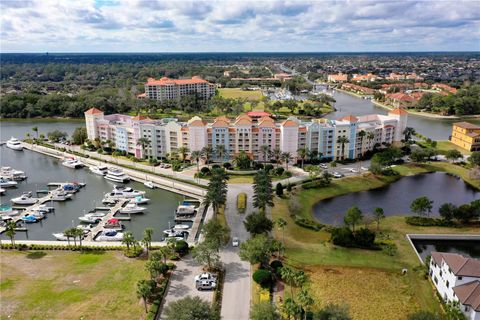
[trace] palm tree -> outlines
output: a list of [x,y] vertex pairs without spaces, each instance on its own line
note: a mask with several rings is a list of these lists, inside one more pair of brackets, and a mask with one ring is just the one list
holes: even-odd
[[412,136],[416,134],[416,132],[414,128],[410,127],[406,127],[402,133],[404,134],[405,143],[410,141]]
[[79,246],[81,249],[82,245],[82,239],[84,235],[84,233],[82,229],[78,228],[73,228],[71,231],[74,238],[74,240],[77,236],[79,240]]
[[336,143],[341,144],[341,158],[343,161],[344,157],[345,145],[346,144],[350,142],[348,138],[344,136],[339,136],[337,139]]
[[142,241],[144,244],[147,251],[147,256],[148,256],[151,245],[152,240],[152,236],[154,231],[152,228],[146,228],[144,231],[144,236]]
[[67,237],[68,246],[70,246],[70,239],[72,236],[72,228],[69,228],[65,230],[64,233],[65,237]]
[[144,137],[137,139],[137,145],[140,145],[142,150],[142,156],[145,157],[146,151],[146,149],[150,146],[151,142],[148,138]]
[[264,162],[265,164],[267,161],[267,160],[269,157],[271,153],[271,150],[269,145],[262,145],[260,150],[263,156]]
[[17,225],[15,224],[17,223],[12,220],[10,220],[6,222],[6,232],[5,230],[6,235],[10,238],[12,245],[13,246],[15,246],[14,237],[15,237]]
[[303,170],[304,166],[304,161],[305,159],[309,153],[307,148],[301,148],[297,150],[298,156],[300,157],[301,161],[301,167]]
[[322,153],[320,153],[316,150],[308,150],[307,148],[308,154],[309,155],[307,155],[311,162],[313,160],[318,160],[320,157],[321,159]]
[[148,312],[147,305],[147,301],[152,295],[154,288],[155,282],[150,280],[139,280],[137,283],[137,295],[138,297],[143,299],[145,308],[145,312]]
[[371,141],[374,140],[375,136],[373,132],[368,132],[366,138],[367,136],[367,139],[369,143],[369,151],[371,146]]
[[184,146],[183,146],[179,148],[178,147],[178,152],[181,156],[183,164],[185,164],[186,157],[189,152],[190,151],[188,147]]
[[284,248],[285,246],[285,242],[284,231],[287,224],[287,221],[282,218],[278,218],[276,221],[277,226],[282,230],[282,241]]
[[220,159],[222,164],[223,164],[226,153],[226,147],[223,145],[218,145],[217,147],[216,145],[215,151],[217,158],[219,158]]
[[361,130],[358,134],[359,138],[360,136],[361,153],[363,157],[364,151],[363,153],[364,148],[363,147],[363,143],[364,137],[365,137],[367,133],[363,130]]
[[197,174],[199,171],[199,162],[202,156],[202,155],[201,151],[195,150],[197,151],[192,151],[191,156],[191,160],[195,161],[197,166]]
[[282,158],[282,153],[280,149],[279,148],[275,148],[272,152],[272,155],[275,160],[277,164],[277,168],[278,167],[280,159]]
[[213,148],[208,146],[207,146],[202,149],[202,155],[205,160],[207,167],[209,167],[209,163],[213,153]]
[[282,160],[286,165],[286,171],[288,171],[288,166],[289,162],[291,159],[291,153],[289,152],[283,152],[281,156]]
[[38,128],[39,127],[35,126],[32,128],[32,132],[33,130],[36,134],[36,140],[38,140]]
[[309,307],[315,303],[315,301],[312,297],[307,290],[303,289],[298,295],[298,301],[300,305],[301,305],[303,309],[304,319],[305,320],[307,319],[307,315]]
[[125,244],[127,247],[127,252],[131,251],[130,250],[130,245],[132,245],[135,241],[134,237],[131,231],[126,231],[122,240],[122,244]]

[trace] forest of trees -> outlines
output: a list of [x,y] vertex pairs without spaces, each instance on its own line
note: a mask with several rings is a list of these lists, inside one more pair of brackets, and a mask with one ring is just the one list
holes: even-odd
[[457,93],[445,96],[439,94],[427,93],[421,98],[416,107],[418,109],[439,113],[446,115],[461,115],[480,114],[480,85],[477,84],[464,88],[458,90]]

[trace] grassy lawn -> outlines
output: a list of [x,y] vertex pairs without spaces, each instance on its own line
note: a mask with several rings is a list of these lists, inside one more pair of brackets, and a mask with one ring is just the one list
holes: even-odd
[[440,152],[438,153],[445,153],[450,150],[454,149],[460,151],[462,154],[469,155],[471,154],[471,152],[458,146],[447,140],[448,141],[437,141],[436,149]]
[[250,91],[243,90],[240,88],[220,88],[219,91],[219,95],[224,98],[233,98],[231,99],[240,98],[245,98],[249,100],[260,100],[263,96],[262,92],[260,90]]
[[[288,223],[285,229],[286,263],[306,271],[310,274],[312,292],[319,304],[318,308],[327,303],[348,303],[353,319],[406,319],[407,315],[418,310],[427,310],[435,312],[440,311],[440,304],[435,295],[430,282],[424,279],[423,272],[418,268],[420,263],[404,234],[411,233],[480,233],[480,228],[415,227],[405,223],[404,217],[398,216],[388,217],[382,221],[380,229],[384,238],[397,246],[397,252],[392,255],[380,250],[376,251],[338,247],[329,242],[330,234],[325,231],[314,231],[298,226],[290,216],[287,199],[276,198],[272,218],[276,219],[282,217]],[[294,190],[303,209],[299,214],[307,218],[312,218],[312,206],[319,201],[348,193],[378,188],[395,181],[399,177],[379,177],[372,174],[335,180],[329,188]],[[468,169],[448,163],[436,163],[421,164],[421,165],[408,164],[395,166],[394,170],[405,176],[436,171],[444,171],[463,177],[468,183]],[[277,239],[282,240],[282,231],[275,227],[274,234]],[[400,271],[404,268],[408,269],[407,275],[402,276]],[[479,181],[470,181],[480,189]]]
[[2,301],[2,307],[0,313],[0,318],[25,319],[139,319],[145,314],[143,304],[136,296],[136,280],[149,278],[144,270],[144,261],[126,258],[120,252],[86,253],[63,251],[29,252],[17,252],[1,251],[1,263],[0,282]]

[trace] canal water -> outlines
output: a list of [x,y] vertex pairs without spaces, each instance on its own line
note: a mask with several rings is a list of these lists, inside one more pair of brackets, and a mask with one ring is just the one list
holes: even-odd
[[412,239],[412,241],[423,262],[425,258],[433,252],[435,251],[437,252],[458,253],[468,257],[480,259],[480,241],[476,240],[434,240],[430,239],[426,240],[420,239]]
[[[89,172],[88,168],[78,169],[71,169],[62,165],[60,160],[28,150],[20,151],[14,151],[2,146],[0,150],[0,166],[7,166],[24,171],[28,175],[28,179],[19,183],[17,188],[9,188],[1,199],[1,203],[10,203],[10,199],[19,196],[24,192],[47,189],[47,182],[63,182],[70,181],[85,182],[86,186],[74,195],[72,200],[61,202],[46,203],[55,207],[55,212],[47,215],[46,219],[39,223],[27,224],[28,232],[17,232],[16,239],[45,240],[54,240],[52,233],[61,232],[70,227],[80,224],[78,217],[98,206],[104,206],[101,202],[103,195],[113,189],[114,184],[102,177]],[[141,239],[145,228],[150,227],[154,228],[153,241],[159,241],[163,236],[163,230],[168,228],[169,222],[173,225],[174,211],[183,197],[174,193],[158,189],[153,190],[146,188],[141,183],[131,182],[127,185],[133,188],[146,191],[146,197],[152,200],[148,205],[142,205],[148,209],[142,214],[131,214],[131,221],[125,221],[126,229],[132,231],[136,239]],[[75,124],[70,127],[61,127],[66,131],[75,128]],[[46,130],[51,128],[42,127]]]
[[410,208],[411,202],[418,197],[425,196],[434,201],[433,205],[432,216],[438,216],[438,208],[444,203],[450,202],[456,205],[464,204],[480,198],[480,192],[471,187],[458,178],[442,172],[417,175],[409,177],[404,177],[397,181],[384,187],[366,191],[358,192],[323,200],[314,205],[313,210],[313,214],[321,223],[336,225],[342,225],[344,216],[347,210],[354,205],[358,206],[365,216],[370,215],[377,206],[383,208],[386,216],[397,215],[412,215]]

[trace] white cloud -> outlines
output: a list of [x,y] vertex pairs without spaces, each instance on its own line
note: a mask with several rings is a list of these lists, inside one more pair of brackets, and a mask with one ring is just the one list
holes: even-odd
[[474,1],[278,1],[271,0],[243,1],[214,0],[210,1],[98,0],[66,1],[54,0],[16,1],[2,0],[1,5],[1,52],[28,51],[38,52],[49,51],[157,51],[327,51],[424,50],[480,50],[480,2]]

